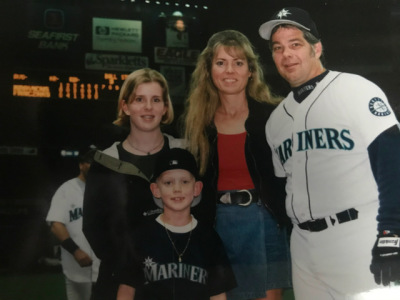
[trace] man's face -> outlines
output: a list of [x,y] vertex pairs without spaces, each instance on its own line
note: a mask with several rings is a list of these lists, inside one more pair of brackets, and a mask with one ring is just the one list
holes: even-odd
[[323,68],[319,58],[320,58],[322,51],[322,46],[320,42],[312,46],[305,39],[302,31],[295,27],[280,27],[273,35],[271,38],[272,44],[272,56],[278,71],[283,78],[289,83],[291,87],[297,87],[315,77],[323,72]]
[[80,170],[85,180],[86,180],[91,164],[87,162],[84,162],[79,164]]

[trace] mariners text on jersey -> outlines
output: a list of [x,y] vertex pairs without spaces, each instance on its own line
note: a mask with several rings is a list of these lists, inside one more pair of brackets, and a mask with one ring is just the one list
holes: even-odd
[[146,258],[144,270],[145,278],[147,282],[152,282],[169,279],[178,278],[182,279],[186,279],[190,281],[202,284],[206,284],[208,274],[206,270],[197,266],[190,265],[182,263],[176,263],[158,264],[153,262],[151,258]]
[[79,207],[69,211],[70,222],[77,220],[83,216],[82,209],[83,208]]
[[[313,128],[315,129],[304,130],[306,131],[297,132],[298,144],[296,151],[300,152],[315,149],[324,149],[347,150],[352,150],[354,147],[354,142],[350,136],[350,130],[346,129],[339,130],[332,128]],[[275,148],[275,152],[277,153],[280,158],[281,163],[284,164],[292,155],[292,143],[293,143],[291,139],[286,139],[282,144]]]

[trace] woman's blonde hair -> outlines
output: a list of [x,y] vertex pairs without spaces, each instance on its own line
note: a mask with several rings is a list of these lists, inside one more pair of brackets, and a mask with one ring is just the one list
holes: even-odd
[[184,118],[184,136],[189,142],[189,150],[196,158],[199,164],[200,174],[204,174],[208,163],[209,145],[206,128],[213,123],[214,115],[220,103],[218,91],[213,82],[211,75],[212,64],[214,56],[217,50],[222,47],[230,54],[246,59],[251,73],[246,89],[246,95],[260,102],[265,102],[273,104],[277,104],[280,99],[273,97],[269,88],[265,82],[261,65],[260,65],[258,56],[255,52],[253,46],[245,35],[235,30],[225,30],[216,33],[209,39],[206,47],[201,53],[198,58],[196,68],[192,74],[189,93],[186,103]]
[[165,78],[162,74],[155,70],[148,68],[144,68],[135,71],[129,74],[125,80],[121,88],[118,101],[118,108],[117,119],[113,123],[120,126],[125,127],[130,127],[130,119],[128,115],[126,115],[122,107],[124,102],[129,103],[125,101],[133,101],[134,97],[130,97],[135,93],[138,86],[143,83],[157,82],[161,87],[163,92],[162,94],[162,98],[167,108],[166,112],[162,118],[161,123],[164,124],[169,124],[173,121],[174,117],[174,113],[172,104],[169,93],[169,89],[168,84]]

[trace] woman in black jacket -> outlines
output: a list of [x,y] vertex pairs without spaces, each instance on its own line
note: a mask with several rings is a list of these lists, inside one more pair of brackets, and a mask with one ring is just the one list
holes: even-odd
[[284,217],[284,185],[274,176],[271,151],[266,141],[265,126],[271,112],[279,100],[271,95],[269,88],[263,81],[261,66],[250,42],[242,33],[234,30],[224,30],[213,35],[199,57],[192,79],[185,117],[185,137],[189,143],[189,149],[198,160],[204,185],[202,203],[208,203],[209,215],[215,218],[215,226],[223,241],[237,280],[238,287],[227,293],[227,298],[241,300],[256,299],[281,300],[283,288],[291,287],[290,257],[286,229],[277,226]]

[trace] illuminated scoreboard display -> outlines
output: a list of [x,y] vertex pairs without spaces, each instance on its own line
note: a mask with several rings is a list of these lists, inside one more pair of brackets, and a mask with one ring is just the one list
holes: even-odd
[[118,99],[119,91],[125,79],[130,74],[82,72],[63,72],[30,71],[26,72],[15,72],[13,75],[13,97],[33,98],[75,100],[96,100],[115,101]]

